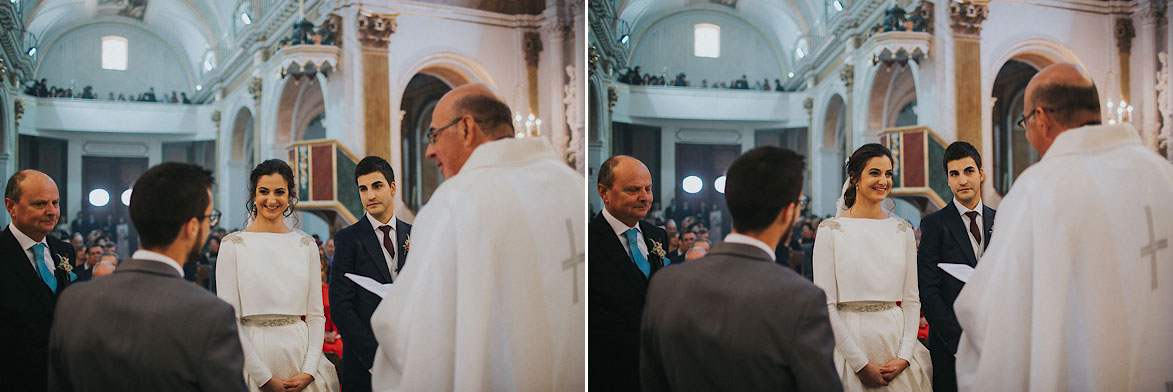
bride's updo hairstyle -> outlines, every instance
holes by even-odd
[[[290,166],[282,160],[278,159],[269,159],[259,164],[250,174],[249,196],[246,206],[250,218],[255,218],[257,215],[257,210],[255,204],[255,195],[258,182],[261,177],[273,174],[280,174],[285,180],[290,201],[283,215],[289,217],[293,213],[297,200],[297,191],[292,170]]]
[[[862,146],[855,151],[848,160],[847,167],[847,173],[849,177],[849,184],[843,195],[844,205],[848,208],[852,207],[856,199],[857,185],[868,161],[873,158],[884,156],[888,157],[890,161],[894,162],[891,151],[886,147],[877,143],[870,143]]]

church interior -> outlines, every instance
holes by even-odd
[[[983,202],[995,208],[1022,171],[1040,159],[1017,122],[1023,110],[1023,94],[1029,79],[1045,66],[1061,62],[1074,63],[1093,79],[1101,98],[1104,124],[1130,122],[1148,148],[1173,161],[1173,150],[1168,145],[1173,109],[1170,99],[1168,54],[1173,50],[1173,34],[1168,25],[1168,1],[1088,1],[760,0],[630,0],[589,2],[588,149],[592,176],[610,155],[631,155],[645,163],[653,175],[654,215],[671,207],[694,211],[722,203],[724,171],[739,154],[758,146],[775,144],[806,156],[805,194],[810,200],[807,217],[832,217],[845,180],[845,159],[860,145],[883,142],[896,156],[893,193],[896,214],[916,225],[924,215],[937,210],[953,199],[940,160],[946,145],[965,140],[981,153],[986,180],[982,186]],[[589,193],[592,212],[603,207],[597,194]]]
[[[219,229],[236,231],[246,226],[249,173],[257,163],[276,157],[288,161],[297,175],[298,204],[290,225],[325,240],[364,214],[351,173],[362,156],[378,155],[391,163],[397,176],[396,216],[409,223],[444,179],[433,160],[424,157],[431,112],[444,92],[468,83],[488,83],[513,110],[518,137],[546,137],[565,161],[581,173],[585,170],[583,81],[585,7],[582,0],[450,0],[436,1],[268,0],[0,0],[0,171],[7,177],[24,168],[46,172],[59,185],[63,228],[82,218],[88,228],[113,227],[127,216],[130,187],[141,172],[164,161],[196,163],[214,172],[214,202],[223,215]]]

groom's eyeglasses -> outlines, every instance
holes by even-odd
[[[217,226],[222,215],[220,211],[214,209],[211,215],[203,216],[209,220],[209,225],[213,227]]]
[[[464,117],[462,116],[457,118],[448,124],[439,128],[430,128],[426,135],[429,144],[434,144],[439,133],[446,129],[455,125]]]

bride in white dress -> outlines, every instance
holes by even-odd
[[[892,154],[880,144],[868,144],[859,148],[848,161],[849,182],[840,201],[839,216],[820,223],[813,255],[814,283],[826,292],[830,320],[835,338],[834,362],[846,391],[880,388],[895,391],[931,391],[931,365],[927,349],[916,340],[920,307],[917,277],[916,246],[913,228],[907,221],[886,212],[881,205],[887,198],[892,186]]]
[[[292,170],[284,161],[274,159],[263,162],[254,169],[250,177],[253,198],[248,205],[252,221],[245,230],[227,235],[222,240],[217,263],[218,296],[235,308],[245,360],[244,377],[250,391],[339,391],[336,369],[322,353],[325,320],[323,309],[318,250],[312,237],[289,228],[283,219],[293,211],[291,201],[296,199]]]

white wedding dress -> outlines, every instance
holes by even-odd
[[[272,377],[284,380],[302,373],[311,374],[315,380],[304,390],[311,392],[339,392],[338,376],[333,364],[326,359],[322,351],[325,323],[323,309],[319,258],[316,244],[310,236],[298,231],[287,233],[236,232],[223,237],[217,261],[218,296],[235,307],[244,355],[244,377],[249,390],[256,391]]]
[[[855,373],[869,363],[881,366],[896,358],[906,359],[911,365],[881,390],[896,391],[930,391],[932,371],[928,351],[917,339],[920,309],[916,254],[917,249],[913,230],[910,224],[900,218],[868,219],[838,217],[826,220],[818,228],[813,257],[814,283],[826,292],[830,320],[835,338],[834,363],[846,391],[863,391],[865,387]]]

